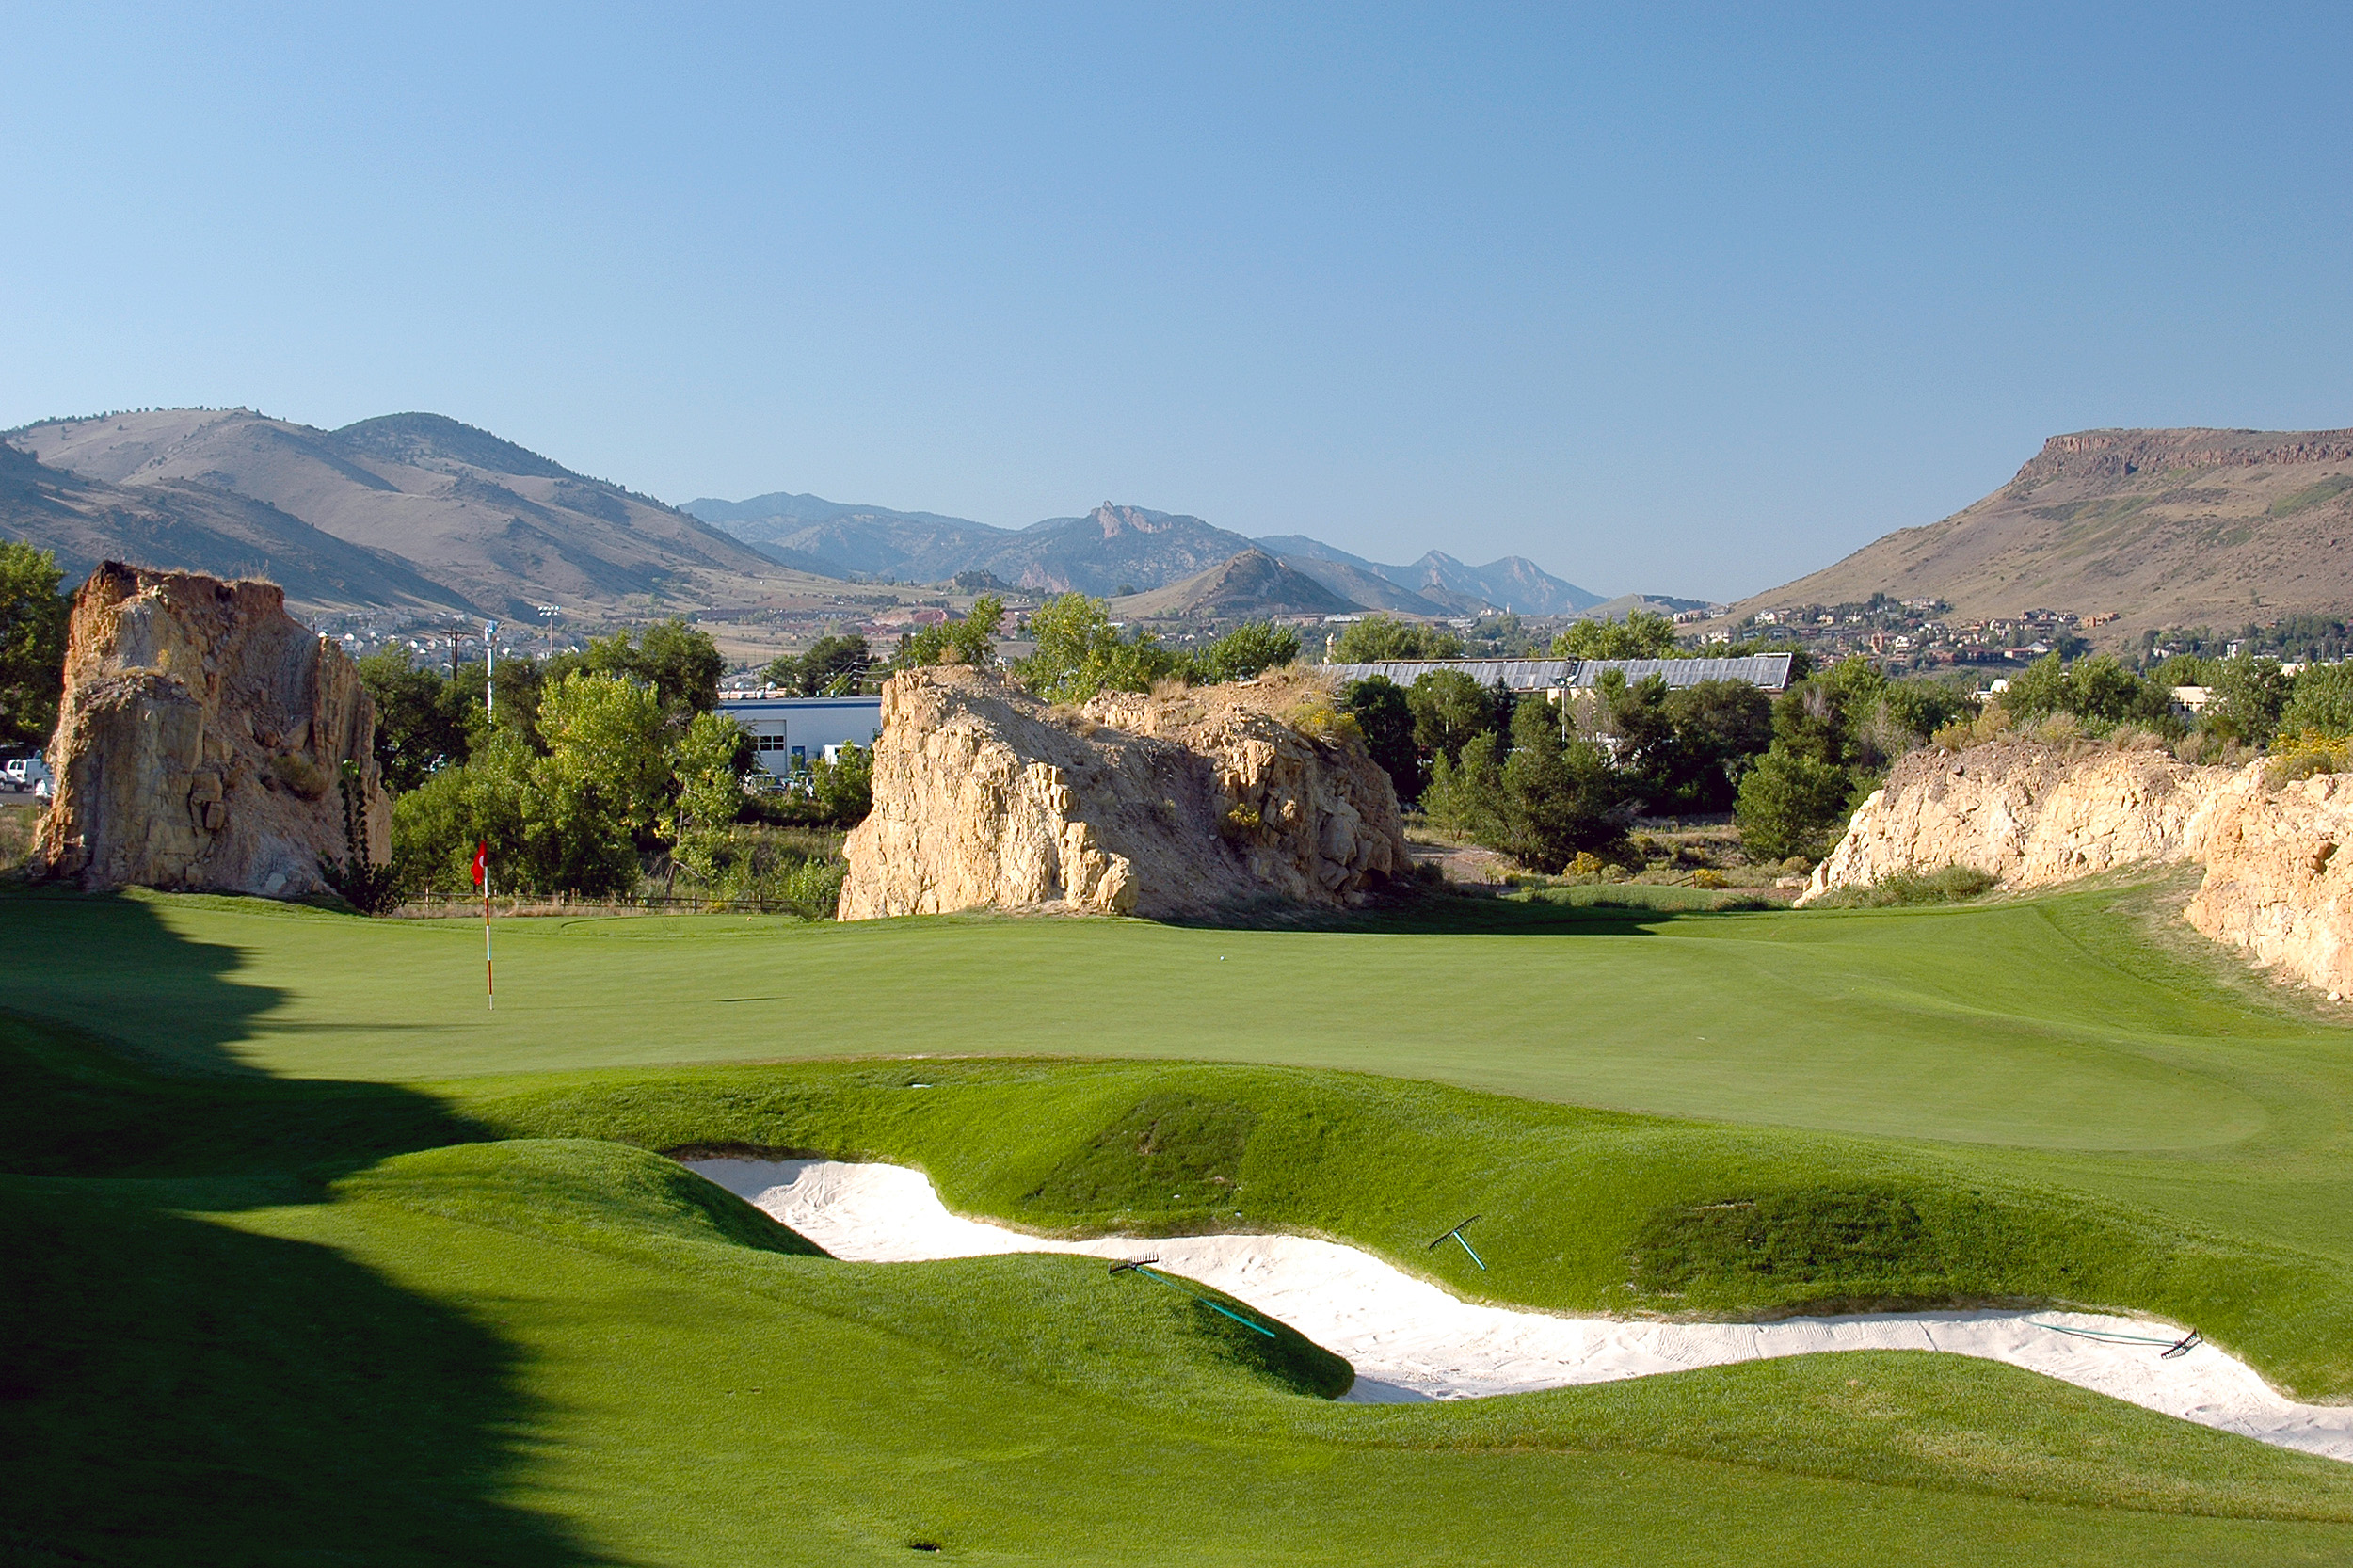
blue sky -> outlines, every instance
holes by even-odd
[[[1593,589],[1734,597],[1813,569],[1891,528],[1934,520],[2003,483],[2049,433],[2107,424],[2353,425],[2351,8],[125,8],[11,5],[0,10],[0,424],[150,404],[244,405],[322,426],[404,408],[442,411],[669,501],[786,488],[1016,525],[1116,498],[1255,533],[1305,532],[1381,559],[1521,553]]]

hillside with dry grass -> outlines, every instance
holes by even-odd
[[[2150,627],[2245,624],[2298,613],[2343,612],[2353,600],[2353,430],[2305,432],[2168,429],[2098,430],[2053,437],[2006,487],[1942,522],[1889,534],[1828,568],[1742,601],[1733,611],[1737,617],[1776,606],[1860,602],[1876,594],[1945,599],[1957,618],[2000,617],[2038,607],[2120,617],[2102,636],[2126,639]]]

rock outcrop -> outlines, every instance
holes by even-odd
[[[856,920],[987,907],[1196,917],[1271,900],[1329,906],[1358,901],[1410,866],[1388,776],[1351,740],[1317,739],[1276,716],[1314,693],[1305,680],[1278,678],[1261,685],[1214,687],[1165,696],[1106,696],[1081,711],[1048,708],[993,673],[952,667],[902,673],[885,686],[882,733],[875,746],[872,814],[849,836],[840,919]]]
[[[1866,887],[1890,875],[1961,865],[1984,872],[2013,890],[2043,886],[2133,864],[2175,862],[2198,856],[2219,795],[2247,788],[2246,776],[2232,769],[2190,766],[2158,750],[2071,750],[2031,743],[2004,740],[1958,753],[1925,747],[1899,759],[1885,784],[1858,808],[1843,839],[1815,872],[1801,904],[1838,888]]]
[[[2275,788],[2267,784],[2261,761],[2241,769],[2190,766],[2159,750],[2057,747],[2006,740],[1957,753],[1929,748],[1909,754],[1858,810],[1839,844],[1817,869],[1800,904],[1904,873],[1928,873],[1951,865],[1970,866],[2014,890],[2048,886],[2128,866],[2195,862],[2206,870],[2185,918],[2204,935],[2246,949],[2252,959],[2340,998],[2353,993],[2353,855],[2339,852],[2353,836],[2353,775],[2327,775]]]
[[[374,758],[375,710],[349,658],[290,617],[279,586],[107,563],[79,589],[71,619],[63,702],[50,758],[57,789],[34,849],[37,867],[91,888],[125,885],[295,897],[323,889],[322,858],[345,863],[353,856],[347,812],[356,804],[363,818],[358,837],[372,864],[389,857],[390,810]]]
[[[2323,775],[2270,792],[2244,792],[2229,797],[2214,816],[2203,849],[2207,872],[2185,913],[2190,923],[2207,936],[2245,948],[2258,965],[2279,968],[2340,1000],[2353,993],[2353,852],[2344,848],[2353,838],[2353,775]]]

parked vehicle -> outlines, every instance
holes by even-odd
[[[42,758],[36,756],[10,760],[0,773],[4,775],[9,786],[18,790],[34,789],[52,776]]]

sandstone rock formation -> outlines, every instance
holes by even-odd
[[[2353,993],[2353,854],[2343,847],[2353,839],[2353,775],[2323,775],[2270,792],[2246,792],[2229,797],[2214,817],[2204,847],[2207,873],[2185,913],[2190,924],[2210,936],[2240,945],[2260,966],[2280,968],[2339,1000]]]
[[[2131,864],[2175,862],[2197,856],[2218,795],[2247,787],[2246,777],[2231,769],[2190,766],[2159,750],[2068,749],[2007,739],[1957,753],[1926,747],[1899,759],[1886,783],[1859,808],[1841,841],[1816,870],[1801,904],[1834,888],[1867,886],[1893,874],[1960,865],[1982,872],[2011,889],[2043,886]]]
[[[2243,769],[2189,766],[2161,751],[2063,748],[2004,740],[1954,754],[1930,747],[1906,756],[1858,810],[1841,842],[1815,872],[1801,904],[1838,888],[1865,887],[1892,875],[1964,865],[1993,876],[2011,890],[2041,887],[2135,864],[2201,863],[2206,873],[2185,916],[2195,928],[2335,997],[2353,995],[2353,856],[2339,852],[2353,835],[2353,775],[2327,775],[2273,789],[2260,761]]]
[[[375,712],[350,659],[291,618],[279,586],[105,563],[79,589],[71,617],[63,704],[49,759],[58,785],[34,850],[37,867],[91,888],[124,885],[294,897],[322,889],[321,858],[348,861],[347,803],[359,803],[367,860],[380,865],[389,856],[390,810],[373,755]]]
[[[1080,712],[1049,709],[990,672],[950,667],[902,673],[885,686],[882,733],[875,747],[872,814],[850,835],[840,915],[844,920],[996,906],[1164,916],[1204,915],[1271,899],[1330,906],[1356,901],[1409,867],[1391,783],[1353,741],[1317,740],[1275,716],[1309,692],[1302,679],[1205,689],[1168,696],[1106,696]]]

